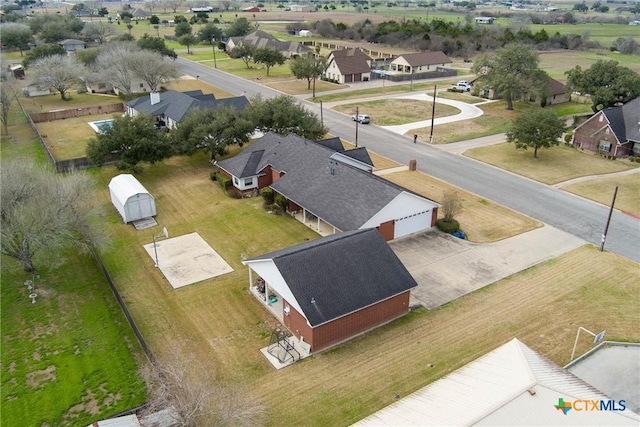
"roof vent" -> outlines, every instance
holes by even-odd
[[[532,396],[536,395],[536,391],[532,388],[531,388],[529,389],[528,390],[529,394]]]
[[[312,304],[315,304],[316,302],[315,298],[312,298],[311,301]]]

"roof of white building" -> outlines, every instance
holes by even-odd
[[[566,403],[578,400],[610,400],[607,396],[579,378],[547,359],[518,340],[514,339],[504,345],[431,384],[354,424],[358,426],[421,426],[506,425],[512,426],[523,425],[639,425],[640,416],[628,410],[620,411],[585,411],[569,410],[566,414],[556,407],[561,397]]]

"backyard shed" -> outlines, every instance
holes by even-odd
[[[122,217],[125,223],[127,223],[141,219],[156,216],[156,211],[155,202],[153,197],[136,178],[129,174],[122,174],[113,178],[109,184],[109,189],[112,202]]]

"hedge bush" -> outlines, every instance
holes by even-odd
[[[459,222],[457,220],[453,219],[450,221],[446,221],[443,219],[438,219],[436,223],[437,228],[442,231],[450,234],[455,232],[459,230],[460,228]]]
[[[216,179],[222,188],[226,190],[231,184],[231,181],[229,177],[221,173],[217,173]]]
[[[277,194],[275,198],[275,203],[284,211],[286,211],[287,205],[287,198],[280,194]]]
[[[274,202],[274,198],[275,198],[273,190],[269,187],[265,187],[261,190],[261,194],[263,198],[265,205],[272,205]]]

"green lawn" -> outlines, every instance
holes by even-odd
[[[397,125],[430,119],[432,115],[432,103],[427,101],[400,99],[382,99],[372,101],[360,102],[356,104],[345,104],[334,107],[333,109],[348,115],[354,115],[358,106],[360,114],[367,114],[371,116],[373,121],[376,125],[383,126]],[[436,118],[458,114],[460,110],[449,105],[439,104],[436,109],[435,119]]]
[[[519,150],[512,144],[504,143],[495,145],[467,150],[465,155],[540,182],[551,185],[578,177],[618,172],[640,167],[640,164],[632,163],[627,160],[611,160],[578,151],[565,144],[547,149],[539,149],[537,158],[533,158],[533,149]]]
[[[23,272],[14,260],[5,256],[1,258],[2,280],[0,291],[2,343],[1,349],[2,377],[0,424],[8,426],[86,425],[143,403],[146,398],[145,386],[137,376],[137,365],[135,359],[141,355],[140,348],[104,278],[93,260],[72,250],[48,255],[59,259],[58,267],[38,270],[40,278],[36,280],[37,303],[32,305],[23,282],[33,277]],[[0,147],[3,160],[14,158],[32,158],[39,162],[46,162],[43,152],[24,118],[15,105],[11,108],[9,136],[3,135]]]

